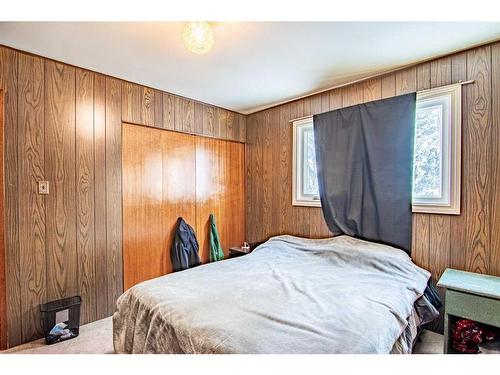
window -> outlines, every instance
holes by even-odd
[[[446,214],[460,214],[461,122],[461,84],[456,84],[423,91],[417,94],[414,153],[413,188],[412,200],[413,204],[413,212],[420,212]],[[317,178],[313,126],[312,118],[295,121],[293,125],[293,191],[292,204],[303,206],[320,206]]]
[[[303,206],[321,206],[318,187],[314,141],[313,122],[312,117],[306,119],[293,122],[293,185],[293,197],[292,204]]]
[[[417,94],[414,152],[413,191],[413,212],[421,212],[447,214],[460,214],[460,174],[461,162],[460,158],[461,130],[461,85],[457,84],[424,91]]]

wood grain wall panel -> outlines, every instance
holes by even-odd
[[[129,82],[123,81],[122,84],[122,117],[123,121],[138,124],[150,126],[155,126],[155,93],[154,89]]]
[[[4,90],[4,165],[3,169],[4,177],[4,190],[5,250],[7,293],[6,299],[7,303],[7,336],[8,346],[14,346],[22,342],[21,322],[21,295],[20,272],[20,260],[18,210],[18,95],[18,52],[0,46],[0,89]]]
[[[96,295],[96,319],[101,319],[110,315],[112,312],[108,310],[108,297],[107,247],[106,228],[107,224],[106,211],[106,109],[106,77],[96,73],[94,75],[94,212],[95,218],[94,225],[95,255]]]
[[[219,130],[218,137],[223,139],[227,139],[227,119],[228,111],[224,109],[220,108],[217,109],[218,115],[218,126]]]
[[[198,102],[194,102],[194,133],[200,135],[204,134],[203,133],[203,120],[204,106],[202,103]]]
[[[467,224],[467,217],[468,215],[467,200],[463,198],[468,195],[468,184],[463,182],[468,181],[468,175],[469,171],[464,168],[464,156],[467,152],[468,142],[465,142],[465,137],[468,132],[467,119],[467,114],[464,109],[469,108],[464,89],[462,87],[462,142],[461,149],[462,153],[461,188],[461,214],[450,217],[450,266],[455,269],[466,270],[466,264],[465,255],[467,251],[466,234],[465,228]],[[467,56],[466,52],[452,55],[452,83],[467,80]]]
[[[94,181],[94,73],[86,70],[76,69],[76,124],[76,206],[77,228],[76,239],[78,275],[78,287],[79,293],[82,298],[81,313],[81,320],[82,324],[96,320],[96,293],[95,254],[95,227],[94,222],[95,218],[94,205],[95,192]]]
[[[246,141],[246,134],[247,134],[246,130],[247,116],[240,114],[238,114],[239,120],[239,141],[245,143]]]
[[[186,134],[167,132],[162,135],[163,165],[163,205],[162,209],[163,223],[163,227],[166,232],[163,243],[164,255],[166,259],[164,272],[168,273],[172,271],[170,259],[170,248],[173,240],[176,227],[175,225],[178,217],[183,217],[187,223],[196,230],[196,189],[198,185],[196,178],[196,172],[197,168],[195,150],[195,136]],[[175,175],[175,179],[171,178]]]
[[[400,95],[416,91],[416,67],[413,67],[402,70],[395,72],[396,95]]]
[[[41,331],[39,304],[45,302],[47,285],[45,268],[46,262],[46,247],[45,234],[46,230],[45,197],[38,194],[37,181],[45,179],[44,134],[44,63],[43,59],[26,55],[20,53],[19,57],[18,108],[18,130],[19,194],[26,199],[19,202],[19,231],[23,234],[19,239],[20,262],[22,266],[20,272],[21,284],[28,286],[22,289],[21,298],[21,318],[22,341],[34,340]]]
[[[215,136],[214,124],[215,120],[215,115],[214,110],[216,109],[210,106],[204,106],[203,119],[203,135],[208,136]]]
[[[163,94],[161,91],[157,90],[153,90],[154,92],[154,127],[159,128],[163,128]]]
[[[234,112],[226,111],[226,128],[225,139],[232,140],[238,140],[236,139],[235,138],[235,131],[237,128],[235,121],[236,121],[236,117]]]
[[[106,77],[106,121],[105,125],[106,137],[106,160],[105,164],[106,172],[106,240],[107,242],[106,251],[108,303],[108,312],[114,311],[116,305],[116,301],[123,291],[122,245],[122,194],[121,185],[122,181],[121,170],[121,155],[122,151],[121,146],[121,129],[122,125],[121,116],[122,111],[121,106],[121,82],[115,78]]]
[[[291,203],[292,189],[291,185],[292,173],[292,168],[291,164],[292,156],[292,130],[289,121],[291,118],[291,104],[286,104],[278,107],[279,111],[279,139],[275,140],[275,146],[279,146],[279,153],[280,161],[278,173],[279,177],[279,183],[278,196],[274,198],[280,200],[280,214],[279,229],[282,234],[290,233],[290,225],[292,214],[292,207]],[[247,134],[252,134],[254,130],[256,115],[249,115],[247,122]],[[252,200],[254,196],[249,194],[248,191],[253,190],[255,184],[254,181],[247,179],[247,196]],[[261,241],[265,239],[260,234],[255,234],[252,241]],[[248,168],[253,171],[253,158],[246,162]],[[251,201],[247,207],[255,205],[257,201]],[[251,219],[247,215],[247,222]],[[247,137],[247,145],[249,140]]]
[[[164,92],[162,96],[163,100],[163,128],[169,130],[175,130],[175,96]]]
[[[194,133],[194,101],[186,99],[182,97],[175,97],[175,130],[178,131],[188,133]]]
[[[146,126],[202,134],[212,137],[224,136],[244,143],[246,136],[246,116],[182,97],[176,115],[176,100],[177,96],[133,83],[123,81],[47,59],[0,46],[0,89],[4,94],[4,166],[6,287],[8,346],[13,346],[41,336],[39,304],[46,301],[77,294],[83,296],[82,323],[109,316],[114,312],[116,300],[123,290],[122,233],[121,136],[122,120]],[[37,195],[37,181],[48,180],[50,184],[50,195]],[[236,225],[235,218],[230,215],[230,225]],[[232,151],[228,148],[225,154],[230,155]]]
[[[162,135],[163,131],[139,126],[125,124],[123,128],[123,151],[122,155],[123,171],[123,229],[125,234],[123,244],[124,282],[125,291],[135,284],[166,274],[167,260],[165,253],[163,232],[164,226],[162,211],[163,201],[163,164]],[[173,160],[177,155],[172,155]]]
[[[489,266],[490,264],[489,273],[492,274],[500,275],[500,183],[500,42],[492,45],[492,113],[492,150],[491,155],[492,159],[491,170],[491,174],[492,178],[491,183],[491,216],[490,229],[491,237],[490,239]]]
[[[416,68],[417,82],[417,90],[424,90],[430,88],[431,72],[431,63],[428,62],[426,63],[419,64]]]
[[[6,304],[7,304],[6,297],[5,256],[4,233],[5,224],[4,221],[4,192],[3,169],[0,178],[0,226],[1,224],[0,233],[0,351],[7,348],[7,327]],[[0,87],[0,144],[2,151],[0,158],[1,165],[4,166],[4,155],[3,151],[4,143],[3,135],[4,121],[4,91]]]
[[[363,82],[362,86],[363,88],[363,101],[364,103],[372,101],[379,100],[382,98],[382,82],[381,78],[374,78]]]
[[[346,107],[362,103],[363,101],[363,86],[360,84],[355,84],[347,86],[341,88],[342,96],[342,107]]]
[[[395,95],[396,89],[396,74],[394,73],[390,73],[392,74],[385,75],[381,77],[381,95],[382,99],[392,97]]]
[[[209,262],[209,215],[214,214],[223,250],[227,257],[229,247],[241,245],[245,239],[244,229],[245,225],[244,176],[244,148],[242,144],[196,136],[196,230],[200,247],[200,257],[203,263]]]
[[[4,175],[3,170],[0,176],[0,226],[1,224],[0,233],[0,350],[3,350],[7,348],[7,318],[6,281],[5,241],[4,232],[5,234],[4,207]],[[0,88],[0,145],[2,152],[0,155],[0,165],[4,166],[4,155],[3,151],[4,147],[4,90]]]
[[[469,107],[467,122],[468,131],[466,135],[468,146],[466,150],[464,168],[469,170],[468,180],[469,192],[466,198],[468,210],[466,231],[467,235],[466,241],[469,246],[466,256],[466,268],[474,272],[485,273],[489,271],[487,255],[489,251],[490,239],[490,208],[488,203],[491,189],[491,130],[492,126],[491,115],[491,49],[489,45],[467,52],[467,79],[474,79],[476,83],[464,87],[465,93]]]
[[[50,184],[50,193],[47,197],[46,224],[47,295],[47,300],[53,300],[68,297],[78,293],[76,238],[76,205],[75,142],[75,68],[48,60],[45,60],[45,175]]]

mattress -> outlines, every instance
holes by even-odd
[[[418,323],[415,303],[424,293],[430,274],[413,263],[406,253],[392,247],[343,236],[328,239],[314,240],[290,236],[278,236],[271,239],[246,256],[208,264],[147,281],[132,287],[119,298],[113,320],[113,336],[115,352],[120,353],[389,353],[410,353]]]

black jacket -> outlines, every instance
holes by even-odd
[[[171,259],[174,272],[197,266],[201,264],[198,252],[199,246],[193,228],[186,223],[183,218],[179,217],[177,221],[177,227],[171,249]]]

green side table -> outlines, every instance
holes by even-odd
[[[468,319],[496,327],[500,327],[500,277],[479,274],[451,269],[446,269],[439,281],[437,285],[446,289],[445,302],[444,331],[444,353],[454,353],[450,341],[451,334],[450,330],[451,322],[455,317]]]

